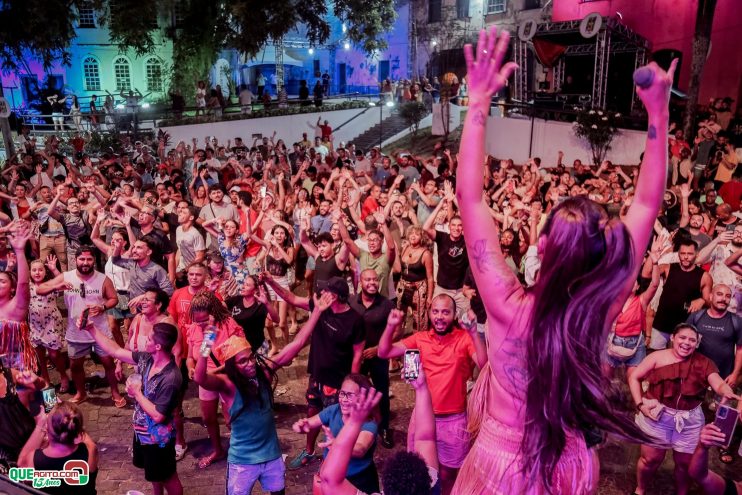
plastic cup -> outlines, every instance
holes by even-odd
[[[142,382],[142,375],[137,373],[134,373],[127,378],[126,382],[126,386],[127,388],[131,385],[135,387],[136,388],[141,388]]]

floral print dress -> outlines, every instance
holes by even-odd
[[[241,285],[249,274],[243,263],[243,255],[247,246],[247,242],[242,235],[237,235],[234,239],[234,244],[230,246],[227,245],[226,238],[222,232],[217,236],[217,242],[220,254],[224,260],[225,266],[229,268],[230,272],[238,285]]]
[[[56,302],[56,291],[45,295],[38,295],[35,287],[32,283],[30,288],[31,296],[29,307],[30,341],[34,347],[42,346],[48,349],[59,350],[63,347],[64,321]]]

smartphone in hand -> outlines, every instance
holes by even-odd
[[[728,449],[731,443],[739,416],[739,411],[732,407],[725,405],[719,404],[716,411],[716,416],[713,424],[718,427],[725,435],[725,443],[719,447],[726,449]]]
[[[402,375],[404,380],[413,381],[419,377],[421,363],[420,358],[420,351],[417,349],[409,349],[405,351],[403,369]]]

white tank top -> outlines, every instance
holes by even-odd
[[[88,331],[80,331],[77,327],[77,320],[88,305],[103,305],[105,301],[103,294],[103,284],[107,277],[102,273],[95,270],[89,279],[83,280],[78,276],[77,269],[63,273],[64,281],[73,287],[69,290],[64,290],[64,301],[68,311],[66,340],[75,343],[91,343],[95,341]],[[112,336],[107,323],[107,318],[105,312],[89,319],[92,323],[108,337]],[[81,297],[81,291],[84,287],[84,297]]]

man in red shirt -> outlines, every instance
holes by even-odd
[[[327,120],[324,120],[324,123],[321,123],[321,118],[318,118],[317,125],[321,131],[321,138],[322,142],[329,142],[332,134],[332,129]]]
[[[393,343],[393,337],[404,318],[404,312],[392,309],[386,327],[378,345],[378,356],[383,359],[399,358],[409,349],[419,349],[420,358],[430,389],[436,421],[436,439],[438,447],[442,491],[443,495],[449,494],[469,448],[469,435],[467,429],[466,402],[466,384],[471,377],[475,363],[480,369],[487,363],[487,353],[484,342],[477,335],[476,315],[469,310],[468,318],[472,324],[463,328],[455,323],[456,305],[452,297],[443,293],[433,299],[429,313],[431,328],[426,332],[418,332],[398,342]],[[410,423],[408,435],[414,434],[414,423]]]
[[[735,212],[740,210],[742,198],[742,167],[737,167],[732,176],[732,179],[721,186],[719,190],[719,195],[725,203],[729,204]]]

